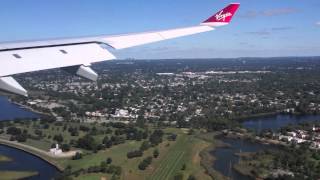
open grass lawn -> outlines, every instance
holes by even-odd
[[[49,149],[50,149],[53,142],[50,142],[52,141],[45,139],[47,140],[43,140],[39,141],[40,140],[27,139],[27,141],[22,144],[24,144],[32,146],[45,151],[49,151]]]
[[[25,171],[26,172],[22,171],[0,171],[0,175],[1,175],[0,179],[5,180],[19,179],[23,179],[29,177],[34,176],[38,174],[37,172]]]
[[[101,151],[97,152],[99,153],[94,153],[90,152],[90,154],[86,155],[84,155],[82,159],[78,160],[61,159],[59,162],[64,167],[71,166],[73,170],[75,170],[83,168],[87,168],[91,166],[100,165],[101,162],[106,160],[108,157],[112,158],[112,164],[121,166],[125,164],[129,161],[127,158],[127,153],[132,150],[137,149],[140,147],[141,142],[132,141],[128,141],[124,144],[122,144],[115,146],[112,147],[112,148]]]
[[[182,167],[182,166],[186,161],[187,156],[186,155],[187,151],[186,146],[188,139],[186,135],[182,135],[184,136],[178,138],[177,143],[172,146],[165,156],[161,160],[156,168],[152,174],[148,179],[161,180],[168,179],[173,176],[174,176],[175,173],[180,171]]]

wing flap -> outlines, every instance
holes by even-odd
[[[0,68],[0,76],[8,76],[21,73],[42,70],[64,67],[70,66],[81,65],[88,65],[92,63],[107,60],[116,59],[110,52],[103,48],[98,44],[83,44],[79,45],[62,46],[42,48],[30,49],[7,51],[0,52],[1,65]]]

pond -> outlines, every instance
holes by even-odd
[[[320,115],[280,115],[282,114],[274,116],[267,117],[255,118],[246,120],[242,123],[243,127],[260,132],[263,130],[268,129],[275,131],[290,124],[297,124],[301,123],[306,122],[320,121]]]
[[[233,179],[238,180],[247,180],[251,178],[244,176],[237,172],[232,168],[234,164],[239,163],[239,157],[235,155],[235,153],[244,152],[255,152],[271,148],[271,146],[253,142],[251,142],[244,140],[236,139],[222,138],[221,140],[225,143],[229,144],[231,147],[222,147],[218,148],[210,153],[218,159],[213,163],[213,167],[222,174]],[[306,115],[302,116],[292,115],[276,115],[276,116],[256,118],[247,120],[242,123],[243,127],[259,132],[265,129],[270,129],[275,131],[281,128],[290,124],[297,124],[305,122],[309,122],[320,121],[320,115]]]

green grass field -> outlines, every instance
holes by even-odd
[[[91,153],[87,155],[85,155],[82,159],[78,160],[61,159],[59,162],[63,167],[71,166],[73,170],[77,170],[83,168],[88,168],[89,166],[100,165],[101,162],[106,160],[109,157],[111,157],[114,165],[118,165],[122,166],[127,164],[129,160],[127,158],[127,152],[132,151],[130,150],[138,149],[140,146],[141,142],[129,141],[129,142],[115,146],[109,149],[104,150],[97,153]]]
[[[184,134],[183,136],[178,139],[176,144],[172,147],[165,157],[161,161],[159,166],[155,172],[147,179],[159,180],[163,180],[168,179],[175,174],[172,173],[178,172],[181,168],[183,164],[184,162],[185,164],[185,156],[187,149],[185,149],[187,138]]]
[[[210,177],[205,174],[203,169],[200,165],[200,161],[199,154],[202,149],[207,146],[207,143],[203,141],[192,136],[187,135],[183,133],[179,133],[179,136],[175,144],[173,144],[163,158],[158,162],[158,166],[153,172],[147,179],[154,180],[166,180],[172,179],[176,174],[180,172],[180,173],[184,174],[185,180],[189,175],[193,175],[202,180],[210,179]],[[186,170],[181,170],[184,164],[186,165]]]

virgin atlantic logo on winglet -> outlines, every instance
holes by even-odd
[[[224,14],[222,14],[223,12],[223,10],[218,13],[220,14],[216,14],[215,17],[217,21],[221,21],[219,20],[225,21],[226,18],[230,16],[231,16],[233,15],[229,12],[228,12]]]

